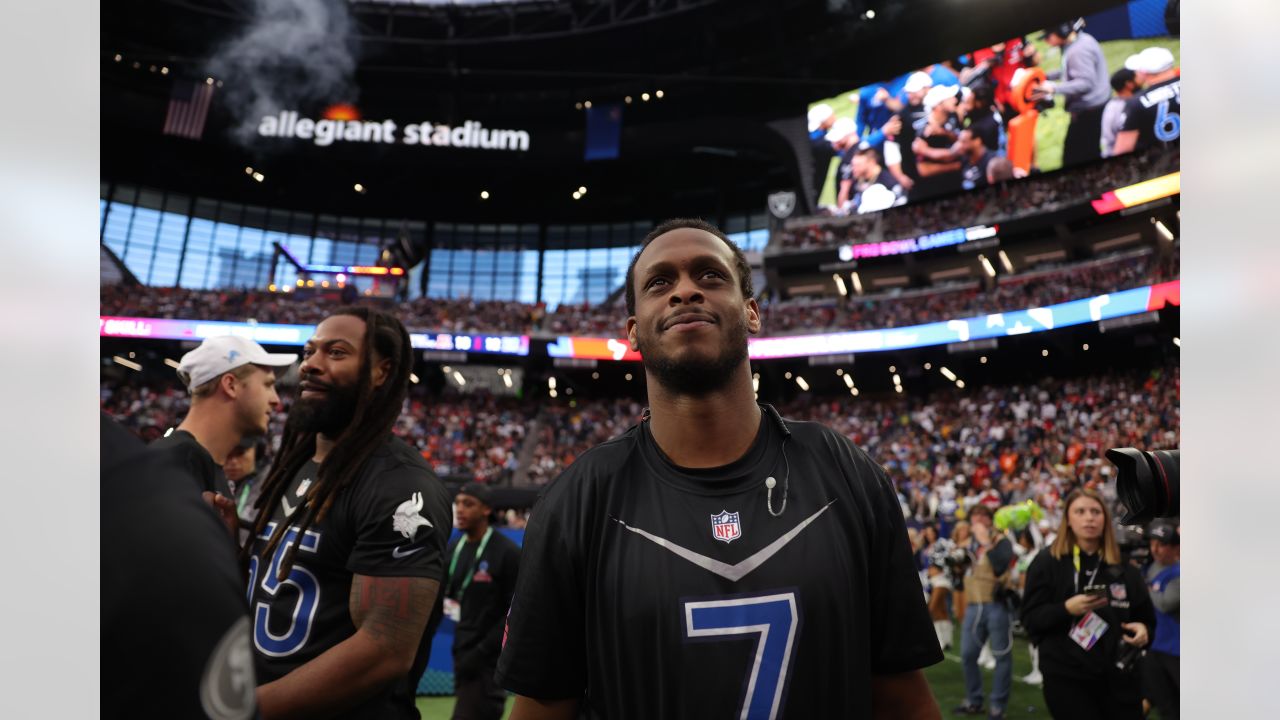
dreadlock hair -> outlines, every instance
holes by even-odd
[[[298,547],[307,530],[326,516],[337,495],[353,481],[369,458],[385,441],[401,412],[408,390],[413,358],[410,338],[404,326],[394,315],[366,306],[346,306],[338,309],[327,317],[346,315],[363,319],[366,329],[361,354],[356,406],[350,422],[334,440],[333,449],[319,466],[316,480],[307,491],[301,510],[301,522],[286,521],[275,528],[264,551],[264,557],[271,558],[290,526],[297,526],[299,531],[280,562],[278,579],[284,580],[290,573]],[[262,533],[272,514],[267,508],[274,508],[297,473],[314,456],[317,432],[302,432],[291,417],[285,426],[280,448],[264,481],[262,492],[255,505],[259,510],[251,538],[242,550],[242,560],[248,562],[254,539]],[[378,387],[373,387],[372,368],[379,360],[391,360],[391,365],[385,381]]]

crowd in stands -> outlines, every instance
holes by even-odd
[[[929,396],[899,395],[886,399],[802,396],[778,408],[785,418],[820,421],[845,435],[888,469],[911,515],[922,522],[979,501],[1015,502],[1032,498],[1049,510],[1076,484],[1106,485],[1113,473],[1103,454],[1111,447],[1176,448],[1179,443],[1179,368],[1175,364],[1143,373],[1120,373],[1066,380],[1048,378],[1030,385],[993,386],[935,393]],[[643,404],[631,399],[582,399],[569,404],[494,398],[484,395],[431,397],[416,387],[395,432],[419,450],[440,476],[504,484],[516,477],[523,453],[528,484],[547,484],[584,451],[621,433],[641,419]],[[150,441],[183,418],[189,399],[176,380],[141,384],[139,375],[120,380],[102,380],[101,408]],[[278,444],[284,412],[272,424],[269,444]]]
[[[1049,212],[1096,199],[1104,192],[1174,172],[1181,166],[1179,149],[1156,149],[1107,160],[1093,166],[1027,178],[935,200],[891,208],[877,213],[844,217],[816,218],[775,234],[767,253],[836,246],[849,243],[874,242],[917,237],[950,229],[997,223],[1035,214]]]
[[[836,328],[849,330],[904,326],[999,311],[1046,305],[1173,279],[1178,276],[1177,252],[1161,260],[1150,254],[1137,258],[1050,268],[1000,277],[996,287],[986,291],[973,282],[916,291],[883,293],[861,297],[779,301],[763,305],[764,333],[779,334]],[[411,331],[602,336],[620,335],[625,310],[619,301],[592,306],[565,304],[548,314],[543,306],[504,301],[444,300],[420,298],[394,308]],[[234,291],[202,291],[144,286],[107,285],[101,290],[102,314],[111,316],[249,321],[297,324],[315,323],[340,302],[318,302],[288,294]]]
[[[1129,254],[1106,260],[999,277],[998,285],[988,291],[973,282],[945,286],[930,292],[900,293],[882,293],[872,296],[783,301],[762,306],[763,334],[774,335],[826,330],[860,330],[909,326],[955,318],[963,318],[996,312],[1044,306],[1167,281],[1178,278],[1178,256],[1176,252],[1162,258],[1149,252],[1136,256]]]

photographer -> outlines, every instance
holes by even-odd
[[[1148,644],[1156,616],[1144,581],[1137,569],[1122,561],[1108,508],[1098,492],[1081,488],[1071,492],[1064,503],[1064,514],[1057,537],[1047,552],[1039,553],[1028,570],[1021,619],[1031,638],[1039,646],[1045,701],[1052,717],[1062,720],[1078,718],[1137,719],[1142,717],[1139,676],[1135,669],[1140,649]]]
[[[1011,569],[1015,555],[1011,542],[993,529],[993,513],[987,505],[977,504],[969,511],[973,540],[970,549],[974,560],[964,582],[964,592],[967,607],[962,628],[961,648],[966,690],[966,703],[954,709],[956,714],[973,715],[983,714],[983,687],[978,655],[984,643],[990,640],[992,652],[996,659],[989,717],[1002,718],[1008,701],[1012,682],[1011,619],[1007,599],[1011,585]]]

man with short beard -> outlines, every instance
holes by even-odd
[[[252,538],[244,552],[248,563],[254,650],[259,686],[256,697],[263,717],[417,718],[415,693],[441,613],[438,591],[444,575],[444,548],[451,529],[449,495],[419,454],[391,433],[407,394],[414,354],[405,327],[392,315],[364,307],[342,308],[322,321],[304,347],[300,369],[300,388],[272,466],[261,488]]]
[[[756,718],[941,717],[920,668],[943,660],[925,604],[897,497],[883,469],[844,437],[817,423],[788,421],[754,399],[747,340],[761,325],[744,254],[719,229],[700,220],[670,220],[647,234],[627,274],[628,340],[643,355],[650,409],[628,432],[583,454],[547,490],[531,514],[496,680],[517,695],[511,719],[731,717]]]

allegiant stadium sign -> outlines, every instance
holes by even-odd
[[[300,117],[297,111],[283,111],[277,114],[263,117],[258,125],[258,135],[262,137],[291,138],[311,141],[318,146],[328,146],[338,142],[353,143],[377,143],[517,151],[528,151],[530,137],[527,131],[484,128],[480,122],[468,120],[457,126],[427,122],[411,123],[402,128],[393,120],[380,121],[316,119]]]

